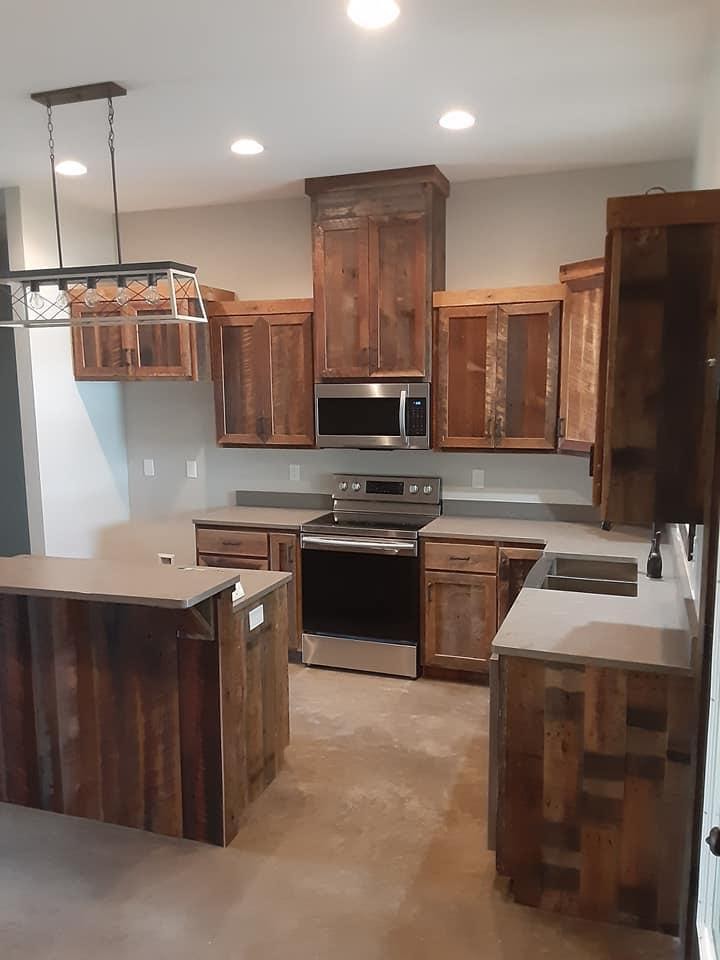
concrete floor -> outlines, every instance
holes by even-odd
[[[495,887],[493,857],[485,849],[488,690],[430,681],[412,682],[291,667],[293,742],[284,772],[256,804],[231,848],[223,850],[0,804],[0,956],[5,960],[170,960],[339,960],[501,960],[595,958],[666,960],[680,955],[675,942],[663,936],[577,921],[514,905]]]

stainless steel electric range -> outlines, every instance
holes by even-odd
[[[334,479],[333,512],[303,525],[301,533],[303,593],[303,662],[308,664],[417,678],[420,629],[420,590],[419,531],[441,513],[441,482],[438,478],[336,475]]]

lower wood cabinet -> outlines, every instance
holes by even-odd
[[[542,554],[542,547],[515,547],[469,541],[453,541],[443,542],[428,540],[422,546],[423,608],[422,666],[432,671],[439,670],[487,675],[492,654],[491,646],[497,631],[522,589],[528,574]]]
[[[425,625],[423,665],[457,670],[487,673],[493,639],[496,632],[496,597],[497,581],[495,576],[427,571],[425,575]]]
[[[498,609],[498,620],[497,624],[499,628],[519,594],[531,569],[540,558],[543,552],[541,548],[500,547],[498,557],[498,587],[497,591]]]
[[[288,650],[291,655],[299,653],[301,649],[302,626],[301,581],[301,570],[299,537],[293,533],[282,533],[265,530],[196,526],[196,545],[197,563],[201,566],[288,572],[294,574],[290,587],[288,610],[289,632],[288,639]]]

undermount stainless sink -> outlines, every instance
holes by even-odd
[[[626,597],[638,597],[638,566],[635,560],[620,558],[592,558],[569,555],[546,555],[543,562],[537,565],[526,585],[543,589]]]

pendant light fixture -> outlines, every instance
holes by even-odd
[[[183,322],[206,323],[207,319],[195,267],[171,261],[124,263],[122,258],[115,156],[114,99],[126,95],[126,89],[113,81],[32,94],[30,99],[45,106],[47,113],[48,142],[58,261],[58,266],[40,270],[9,271],[0,277],[0,283],[10,286],[12,316],[0,322],[0,326],[39,328],[91,324],[117,325],[124,323],[140,325]],[[53,108],[62,105],[94,101],[106,99],[108,107],[108,144],[112,185],[115,241],[118,261],[112,264],[71,267],[64,266],[56,173]]]

